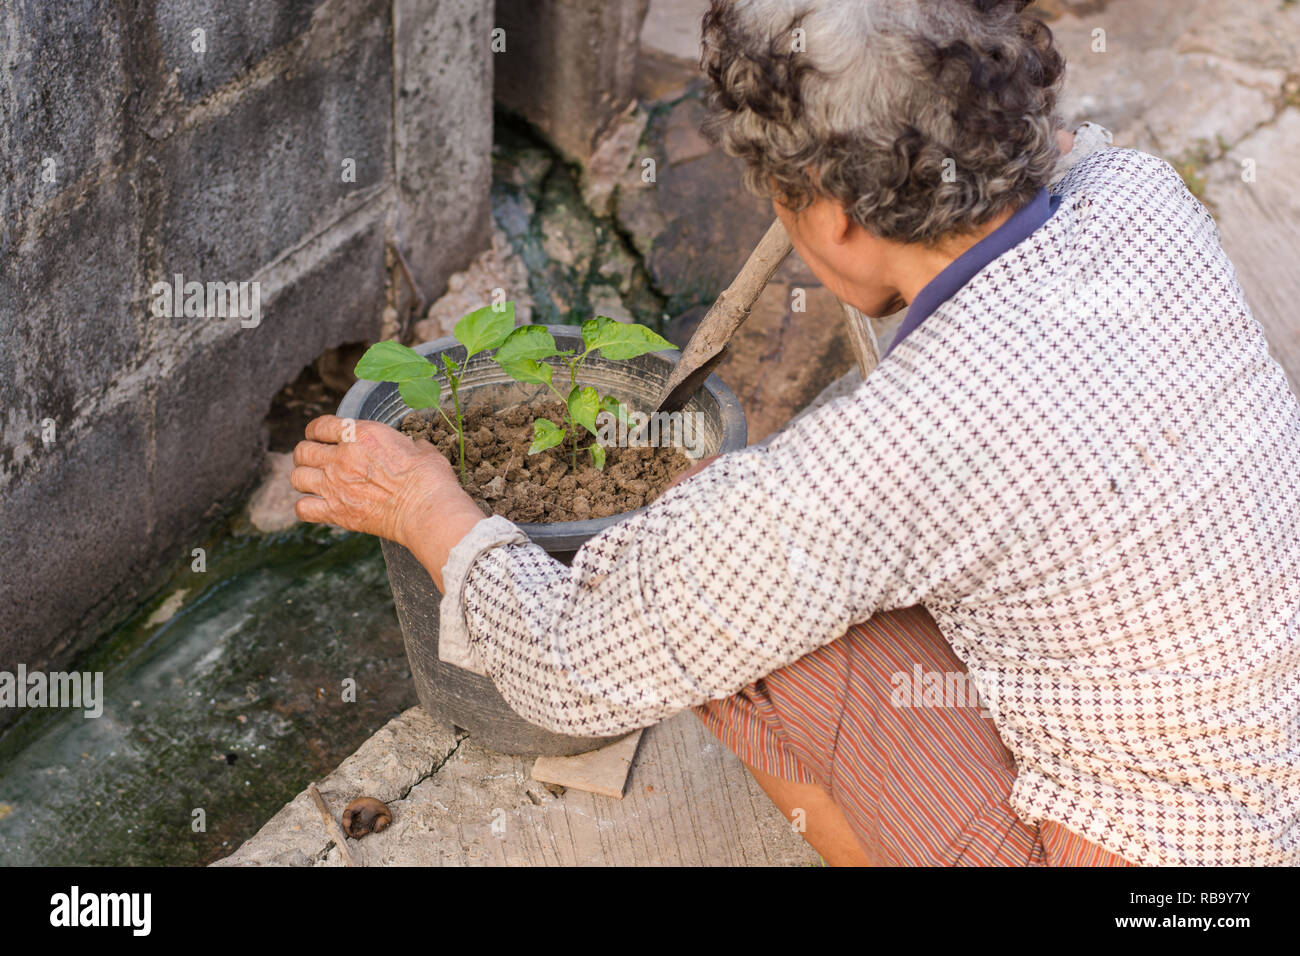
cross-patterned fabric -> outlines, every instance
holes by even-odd
[[[607,735],[646,725],[706,700],[722,698],[837,637],[878,611],[924,605],[967,668],[1018,769],[1011,805],[1028,824],[1050,819],[1139,864],[1300,863],[1300,409],[1249,310],[1210,215],[1163,160],[1132,150],[1102,147],[1082,158],[1055,187],[1061,206],[1038,231],[986,267],[893,351],[854,393],[795,421],[766,446],[730,454],[584,546],[569,568],[517,537],[505,519],[484,520],[450,562],[442,652],[489,673],[509,703],[529,721],[568,734]]]

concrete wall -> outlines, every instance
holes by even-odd
[[[138,0],[0,0],[0,567],[0,671],[68,664],[162,567],[185,561],[204,523],[249,487],[262,461],[262,422],[276,392],[326,348],[379,335],[382,309],[399,283],[385,245],[402,250],[427,302],[488,242],[492,87],[492,0]],[[151,286],[178,273],[187,280],[260,283],[261,323],[251,329],[233,317],[156,318]],[[355,163],[355,182],[344,179],[345,160]]]
[[[531,122],[566,158],[583,166],[591,159],[601,137],[634,98],[640,32],[650,0],[497,0],[497,24],[503,32],[504,50],[498,50],[496,65],[496,96],[501,105]]]

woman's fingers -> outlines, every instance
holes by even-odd
[[[291,474],[290,479],[291,485],[297,490],[306,494],[323,496],[326,483],[326,479],[323,471],[315,467],[300,467],[295,468]]]
[[[312,497],[305,497],[298,500],[295,505],[295,513],[300,520],[316,523],[329,523],[329,509],[327,504],[322,498]]]
[[[309,422],[305,432],[307,439],[295,446],[290,484],[299,491],[316,497],[309,503],[298,503],[297,512],[303,520],[320,522],[396,540],[407,524],[409,511],[425,511],[446,482],[456,482],[453,471],[431,445],[416,446],[406,435],[382,423],[324,415]]]
[[[293,452],[293,461],[296,466],[316,468],[322,468],[333,461],[339,453],[338,446],[309,441],[297,443]]]
[[[339,443],[342,439],[343,434],[344,420],[334,415],[324,415],[312,420],[306,427],[305,434],[307,439],[318,442]]]

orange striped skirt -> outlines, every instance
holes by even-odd
[[[926,674],[941,675],[937,684],[949,693],[967,686],[965,669],[925,608],[917,607],[875,615],[841,637],[728,697],[695,708],[707,727],[746,764],[789,782],[820,784],[843,811],[869,859],[881,865],[1128,866],[1127,861],[1057,824],[1028,825],[1014,813],[1008,800],[1016,774],[1013,758],[975,699],[923,698],[915,685]]]

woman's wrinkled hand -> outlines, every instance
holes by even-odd
[[[422,519],[441,510],[474,505],[460,487],[450,462],[427,441],[415,442],[394,428],[374,421],[343,419],[327,414],[308,423],[305,441],[299,443],[292,454],[295,467],[290,480],[294,488],[310,496],[296,502],[296,515],[304,521],[326,523],[408,544]]]

